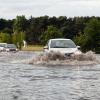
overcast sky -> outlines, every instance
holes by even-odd
[[[100,16],[100,0],[0,0],[0,18],[3,18],[10,19],[14,18],[18,15],[24,15],[28,18],[32,15],[33,17],[37,17],[46,15],[51,16],[65,16],[69,17],[80,16]]]

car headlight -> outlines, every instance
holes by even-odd
[[[79,55],[83,53],[79,50],[77,50],[73,53],[76,55]]]

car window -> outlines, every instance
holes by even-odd
[[[76,47],[75,43],[71,40],[52,40],[50,46],[52,48],[75,48]]]
[[[6,44],[0,44],[0,47],[5,47]]]
[[[17,47],[13,44],[7,44],[7,48],[15,48]]]

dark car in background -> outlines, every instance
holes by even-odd
[[[10,51],[18,51],[18,50],[16,46],[17,45],[11,44],[7,44],[5,47],[5,51],[9,52]]]

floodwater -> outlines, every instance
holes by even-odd
[[[25,52],[11,53],[7,53],[3,52],[1,53],[0,54],[0,100],[100,100],[100,65],[99,61],[95,63],[87,64],[86,61],[84,62],[81,61],[81,65],[77,63],[79,63],[79,61],[73,65],[69,63],[67,66],[67,64],[63,65],[57,64],[59,61],[56,62],[56,64],[51,64],[53,63],[47,64],[29,64],[27,63],[37,55],[39,55],[39,53],[35,52]],[[96,55],[97,60],[99,60],[100,59],[100,55]]]

